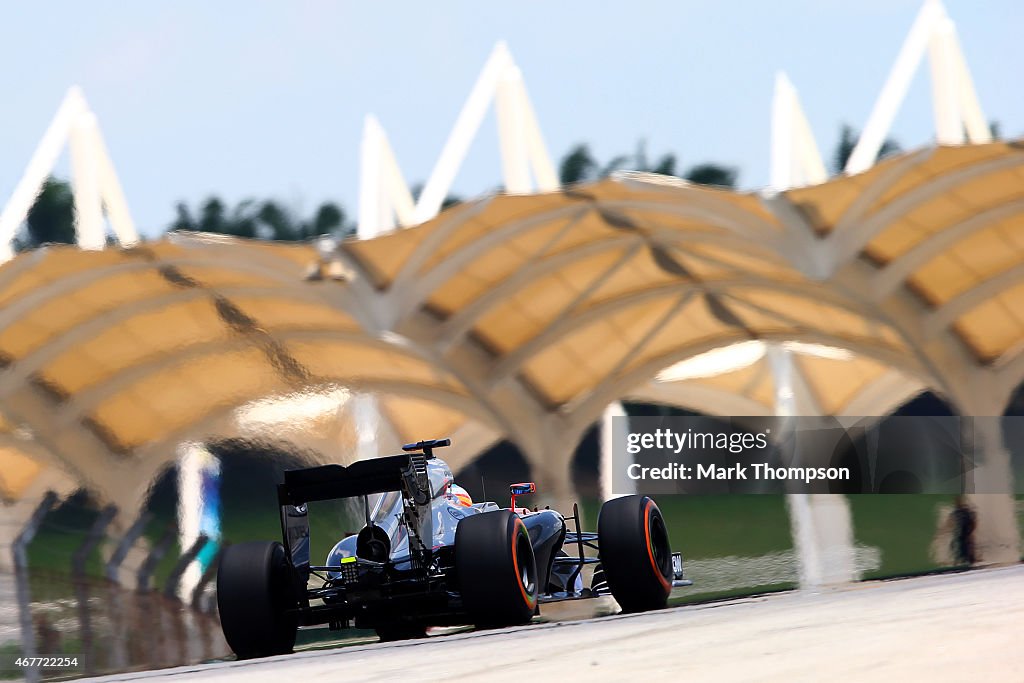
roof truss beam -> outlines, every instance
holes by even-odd
[[[980,232],[1003,220],[1010,218],[1024,211],[1024,198],[1017,198],[1005,203],[994,206],[975,214],[965,220],[936,232],[884,267],[873,283],[873,295],[877,300],[888,296],[911,277],[915,271],[958,242],[975,233]]]
[[[857,257],[873,238],[923,204],[942,194],[955,191],[958,186],[980,177],[1024,165],[1024,154],[1019,152],[953,170],[935,178],[898,197],[843,231],[833,231],[829,238],[836,253],[836,263],[840,265]]]
[[[579,260],[620,249],[628,249],[630,256],[635,256],[644,242],[641,238],[630,235],[623,235],[579,246],[570,251],[562,252],[534,261],[514,273],[458,311],[444,323],[438,334],[441,348],[447,350],[458,344],[486,312],[514,293],[544,277],[558,272],[564,267]],[[682,233],[670,230],[662,230],[647,235],[652,243],[683,247],[690,244],[711,244],[734,248],[749,248],[749,242],[730,234],[704,233]],[[725,267],[730,265],[700,254],[692,253],[690,257]],[[620,268],[622,264],[617,264],[614,269]]]
[[[814,300],[844,309],[861,316],[870,315],[868,311],[851,302],[830,295],[824,291],[810,292],[799,283],[783,283],[747,276],[718,280],[706,280],[699,283],[682,282],[656,286],[628,293],[606,301],[596,303],[577,313],[563,312],[539,334],[505,356],[494,365],[490,380],[491,384],[501,382],[509,375],[520,372],[529,359],[551,345],[581,329],[621,310],[689,290],[726,296],[735,287],[760,288]]]
[[[971,288],[957,295],[927,316],[924,323],[925,334],[934,335],[942,332],[954,324],[961,316],[996,296],[1000,293],[1024,280],[1024,264],[1018,264],[999,273]]]
[[[589,212],[603,210],[616,211],[662,211],[667,215],[689,218],[718,226],[746,240],[753,240],[768,250],[784,251],[783,239],[774,228],[748,212],[739,212],[733,207],[727,212],[716,213],[718,201],[702,202],[700,196],[694,196],[696,201],[672,204],[649,201],[623,201],[593,202],[582,205],[564,205],[498,226],[447,257],[429,271],[422,272],[429,254],[433,254],[440,244],[461,225],[482,210],[482,206],[461,212],[449,222],[438,226],[410,258],[390,289],[391,309],[394,313],[396,325],[421,306],[434,291],[468,264],[490,250],[520,235],[552,221],[565,217],[571,220],[579,220]],[[682,232],[641,225],[635,234],[653,240],[653,233],[665,235]],[[718,238],[709,235],[706,241],[713,242]]]

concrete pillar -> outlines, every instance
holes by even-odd
[[[571,452],[569,457],[551,454],[542,462],[531,462],[532,480],[536,481],[538,489],[537,494],[523,499],[522,504],[531,508],[535,506],[540,507],[548,506],[565,514],[571,514],[573,502],[578,502],[575,487],[571,479]]]
[[[977,527],[975,533],[976,548],[980,562],[987,565],[1015,563],[1021,560],[1021,548],[1016,509],[1016,500],[1013,494],[1013,477],[1009,452],[1006,447],[1000,419],[995,417],[978,417],[969,420],[973,426],[976,447],[980,462],[975,472],[974,488],[981,493],[970,494],[969,499],[977,514]]]
[[[798,561],[799,584],[804,590],[853,582],[859,578],[856,568],[852,515],[847,498],[840,494],[789,493],[787,500],[794,546]],[[766,351],[772,371],[775,389],[775,415],[785,418],[816,416],[820,412],[810,399],[808,388],[793,361],[791,352],[776,346],[770,346]],[[783,428],[772,435],[778,443],[783,443],[793,436],[792,425],[789,420],[782,420]]]
[[[614,497],[636,493],[636,482],[628,478],[626,471],[633,458],[627,451],[628,430],[621,430],[617,433],[613,426],[617,418],[625,420],[626,412],[620,402],[614,402],[607,407],[603,413],[600,440],[600,475],[602,500],[608,500]],[[621,460],[618,471],[613,468],[613,455],[617,451]]]
[[[975,494],[968,497],[977,514],[977,525],[975,536],[979,562],[986,565],[992,565],[1016,563],[1021,560],[1020,541],[1017,519],[1015,496],[1007,494]]]
[[[522,502],[532,508],[548,506],[565,514],[571,514],[572,504],[579,501],[572,477],[572,463],[576,448],[583,434],[577,429],[571,429],[558,416],[549,415],[540,420],[539,430],[535,433],[541,437],[517,444],[530,466],[532,479],[537,483],[538,492]]]
[[[852,517],[847,497],[839,494],[808,494],[798,493],[787,495],[787,507],[789,511],[795,548],[798,559],[798,574],[801,588],[814,588],[839,585],[852,582],[860,578],[856,567]]]
[[[380,455],[378,444],[378,434],[380,430],[381,417],[376,396],[372,394],[358,394],[351,398],[353,405],[353,414],[356,424],[356,460],[363,460],[374,458]]]

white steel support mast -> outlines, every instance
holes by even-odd
[[[940,144],[986,143],[992,140],[991,130],[979,102],[969,70],[958,41],[955,25],[939,0],[926,0],[913,23],[859,138],[843,170],[849,174],[861,173],[872,167],[906,95],[914,75],[926,53],[930,66],[936,141]],[[779,72],[776,78],[772,109],[770,187],[775,191],[824,182],[828,177],[809,125],[800,105],[796,90],[784,72]]]
[[[138,235],[120,184],[104,143],[95,114],[89,108],[80,87],[73,86],[68,91],[30,160],[21,178],[0,214],[0,263],[13,257],[13,241],[66,144],[70,151],[72,174],[71,182],[75,206],[75,225],[77,242],[84,249],[102,249],[107,241],[103,214],[105,210],[114,234],[123,246],[138,242]]]
[[[770,185],[772,190],[779,192],[795,187],[821,183],[827,181],[827,172],[818,147],[807,119],[803,111],[795,88],[786,74],[780,71],[776,77],[772,107],[771,130],[771,156]]]
[[[525,87],[521,73],[504,42],[499,42],[494,48],[461,110],[434,167],[415,205],[383,128],[372,114],[366,118],[362,143],[358,235],[364,239],[398,227],[405,227],[431,219],[439,212],[471,145],[493,101],[497,119],[505,192],[520,193],[552,191],[559,187],[558,179]]]
[[[873,165],[907,92],[914,74],[926,52],[930,63],[932,82],[932,93],[937,142],[941,144],[984,143],[991,141],[991,131],[981,108],[956,35],[955,25],[939,0],[926,0],[909,32],[844,170],[849,174],[863,172]]]

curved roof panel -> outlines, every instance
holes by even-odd
[[[876,267],[879,279],[874,285],[881,296],[905,287],[923,303],[926,332],[933,334],[952,329],[983,365],[994,361],[1015,348],[1024,336],[1024,307],[1019,286],[1024,276],[1024,145],[1019,141],[979,145],[928,149],[890,159],[862,175],[835,180],[819,186],[790,191],[785,195],[810,219],[817,231],[832,235],[839,255],[848,257],[860,253]],[[837,193],[846,192],[856,186],[855,200],[846,205],[836,202]]]
[[[19,500],[36,476],[40,474],[44,466],[18,449],[12,447],[0,446],[0,499],[7,500]]]
[[[7,432],[21,427],[87,484],[102,491],[103,472],[96,464],[106,459],[111,464],[141,458],[173,459],[177,442],[223,430],[224,419],[240,406],[262,397],[341,384],[440,402],[450,414],[460,416],[457,407],[467,408],[466,392],[450,374],[438,369],[410,346],[386,341],[369,332],[322,285],[304,281],[304,274],[317,258],[315,247],[256,243],[231,239],[180,235],[131,249],[90,252],[71,247],[50,247],[26,254],[0,268],[0,294],[7,303],[0,313],[0,358],[3,362],[0,398]],[[17,496],[39,465],[14,446],[3,451],[6,475],[1,485],[7,496]],[[77,446],[100,455],[86,462]]]
[[[224,415],[255,399],[341,385],[379,395],[398,435],[433,426],[450,430],[475,420],[485,434],[537,440],[535,421],[555,415],[569,431],[591,423],[608,403],[638,389],[667,366],[713,349],[742,342],[806,342],[851,350],[855,360],[798,359],[821,411],[846,411],[928,385],[964,398],[977,387],[995,387],[1005,395],[1024,377],[1024,155],[1020,142],[920,150],[886,160],[865,173],[775,195],[709,189],[658,176],[630,173],[548,194],[491,197],[458,205],[425,224],[370,240],[345,242],[328,254],[313,245],[272,244],[219,237],[179,235],[131,249],[85,252],[57,246],[22,255],[0,268],[0,412],[87,480],[102,458],[171,458],[174,443],[222,429]],[[745,371],[689,382],[705,396],[742,396],[750,407],[763,406],[773,387]],[[341,280],[323,276],[324,257],[340,261]]]

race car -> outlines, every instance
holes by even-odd
[[[672,587],[692,584],[684,578],[681,554],[671,552],[666,524],[657,504],[647,496],[626,496],[606,501],[600,510],[597,533],[580,531],[578,505],[570,517],[550,509],[517,507],[517,499],[537,491],[533,482],[511,484],[509,509],[490,502],[474,503],[433,450],[450,445],[450,439],[433,439],[405,445],[402,454],[360,461],[346,467],[334,464],[286,471],[278,490],[283,542],[252,542],[228,546],[222,555],[217,578],[217,600],[224,637],[239,659],[292,652],[298,627],[326,624],[332,629],[353,628],[374,629],[383,641],[423,637],[428,627],[468,624],[482,629],[528,623],[544,603],[611,595],[627,613],[664,608]],[[349,498],[360,512],[363,528],[337,542],[322,565],[311,564],[308,502]],[[591,586],[583,586],[583,567],[595,564]]]

